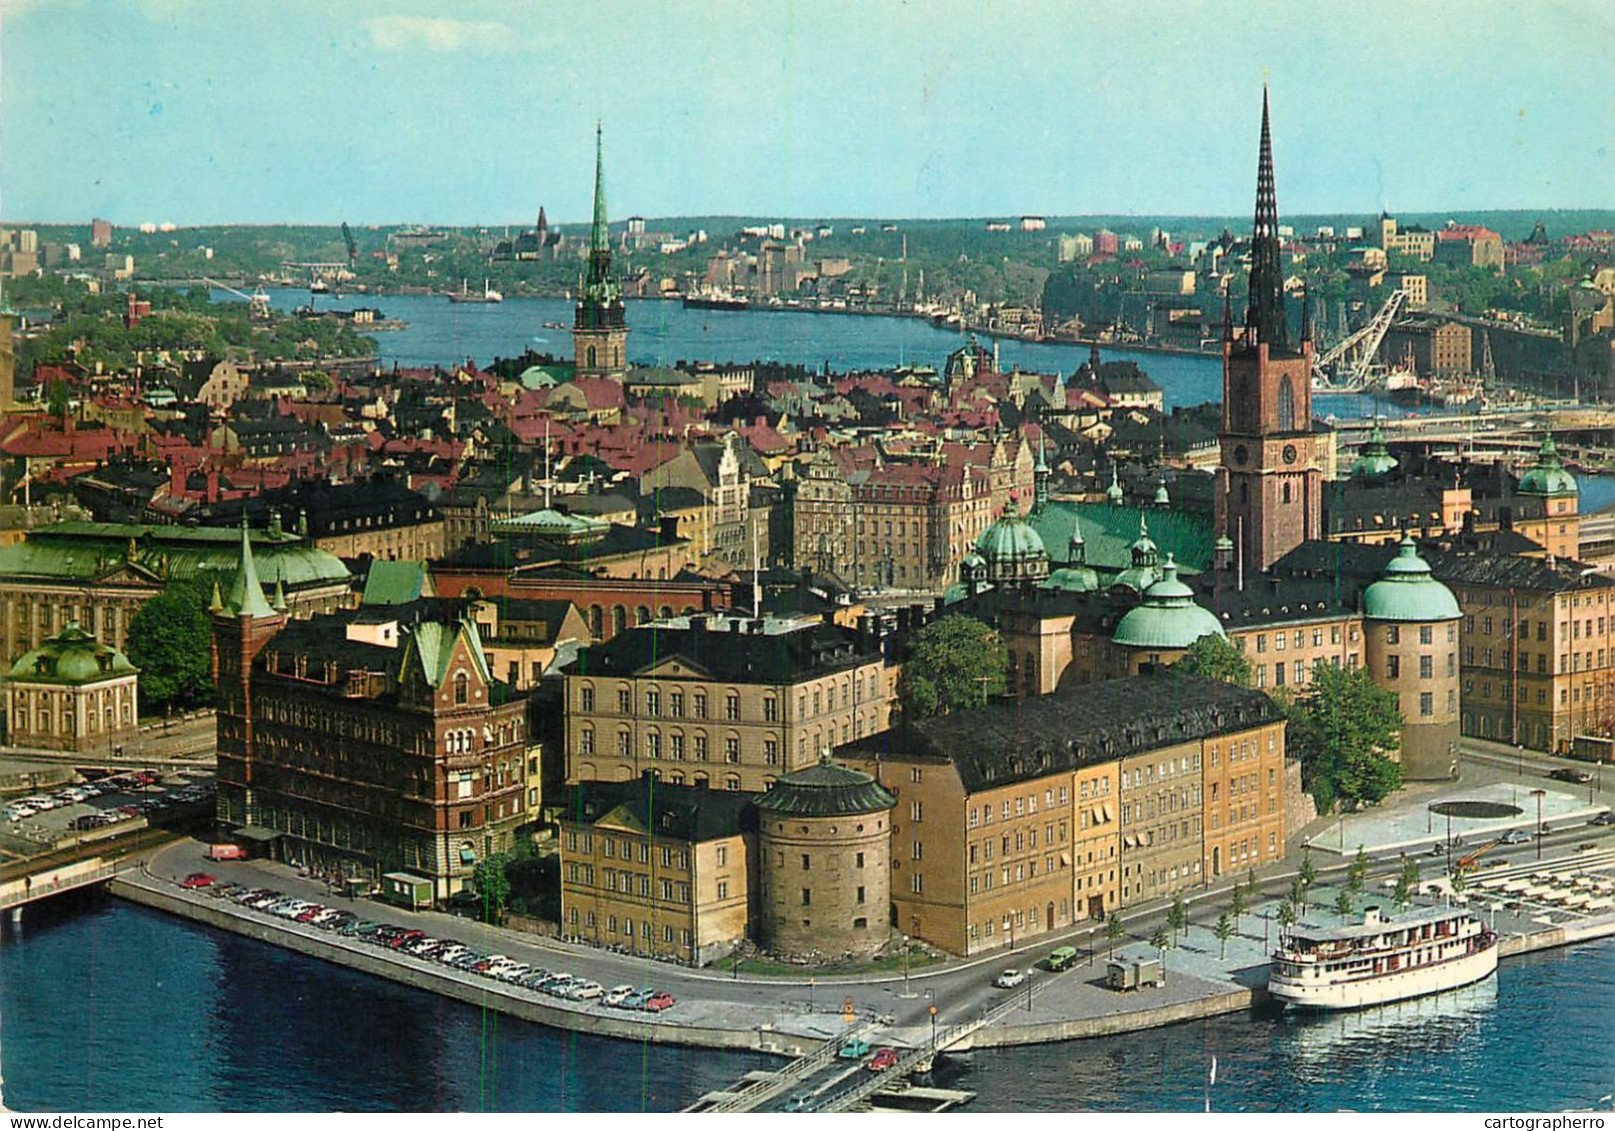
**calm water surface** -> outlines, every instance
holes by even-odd
[[[152,1110],[669,1111],[765,1062],[762,1057],[583,1037],[521,1022],[90,893],[30,908],[20,933],[7,926],[0,947],[0,1021],[6,1104],[17,1110]],[[1203,1107],[1208,1060],[1219,1057],[1213,1107],[1223,1111],[1548,1110],[1592,1105],[1615,1088],[1615,939],[1505,962],[1496,981],[1433,999],[1344,1016],[1308,1018],[1239,1015],[1128,1036],[968,1055],[943,1061],[937,1080],[980,1093],[973,1110],[1192,1111]]]

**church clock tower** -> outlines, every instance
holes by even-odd
[[[626,340],[628,332],[620,287],[612,272],[609,232],[604,196],[601,132],[597,124],[597,155],[593,220],[587,271],[580,284],[573,333],[576,376],[582,377],[605,377],[620,379],[626,374]]]
[[[1238,544],[1245,570],[1263,570],[1305,540],[1322,537],[1321,507],[1322,473],[1316,465],[1316,438],[1312,430],[1311,385],[1313,347],[1304,311],[1299,344],[1292,346],[1286,314],[1267,94],[1264,88],[1257,191],[1251,254],[1249,302],[1243,327],[1237,333],[1226,314],[1223,351],[1223,412],[1216,496],[1218,527]]]

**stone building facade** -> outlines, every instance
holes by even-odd
[[[7,672],[4,691],[6,703],[6,741],[14,746],[81,752],[112,753],[139,739],[136,690],[138,671],[120,651],[95,639],[72,621],[62,631],[20,657]]]

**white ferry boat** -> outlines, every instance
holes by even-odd
[[[1351,1009],[1407,999],[1474,983],[1494,973],[1497,963],[1497,936],[1463,907],[1418,908],[1394,920],[1383,917],[1378,907],[1368,907],[1362,923],[1332,927],[1298,924],[1290,928],[1273,957],[1268,986],[1270,997],[1286,1006],[1327,1010]]]

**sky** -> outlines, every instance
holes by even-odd
[[[1262,82],[1271,84],[1280,214],[1615,207],[1615,83],[1607,62],[1615,42],[1615,5],[1606,0],[996,0],[678,0],[258,0],[0,0],[0,222],[113,222],[530,224],[541,203],[555,223],[587,219],[591,202],[595,121],[603,121],[608,205],[613,216],[946,217],[1113,214],[1238,216],[1251,210]]]

